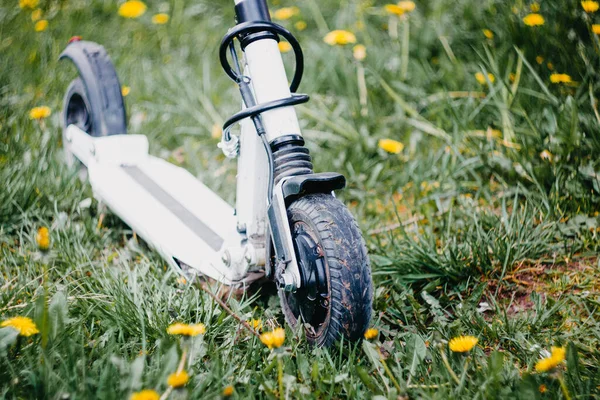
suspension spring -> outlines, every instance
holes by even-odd
[[[309,154],[309,150],[304,146],[304,139],[298,135],[288,135],[275,139],[270,145],[273,153],[274,167],[274,183],[275,185],[284,177],[308,174],[313,173],[313,165]]]

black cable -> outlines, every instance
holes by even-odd
[[[269,171],[267,205],[269,206],[271,201],[273,192],[274,164],[272,152],[266,137],[266,131],[264,127],[260,113],[264,111],[264,105],[257,106],[250,85],[250,81],[248,77],[242,75],[237,54],[232,40],[229,47],[237,74],[236,81],[239,87],[242,99],[247,108],[241,112],[236,114],[225,123],[223,129],[228,134],[230,125],[246,117],[251,117],[255,126],[258,135],[262,140],[268,159]],[[277,108],[282,106],[276,104],[273,108]],[[273,102],[264,104],[268,106]],[[292,98],[282,100],[289,100],[294,98]]]
[[[223,130],[227,129],[232,125],[241,120],[250,117],[254,117],[259,115],[263,112],[283,107],[291,106],[308,102],[310,98],[308,95],[302,94],[293,94],[291,97],[272,101],[258,105],[251,106],[246,108],[235,114],[224,122]]]
[[[269,168],[268,192],[267,201],[267,206],[270,206],[271,200],[273,195],[274,175],[274,166],[273,155],[268,142],[265,135],[259,135],[262,140],[267,153]]]
[[[290,87],[290,92],[296,92],[300,84],[302,78],[304,67],[304,58],[302,50],[299,43],[292,33],[280,25],[266,21],[251,21],[239,24],[229,30],[222,40],[219,51],[220,62],[227,75],[233,80],[238,82],[241,75],[232,69],[227,59],[227,51],[230,44],[236,38],[240,38],[248,34],[264,31],[283,36],[291,45],[296,58],[296,67]]]

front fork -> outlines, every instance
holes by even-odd
[[[282,289],[294,291],[303,285],[293,244],[286,207],[295,199],[310,193],[329,193],[346,185],[344,177],[333,173],[313,174],[311,159],[304,144],[295,110],[292,106],[308,101],[308,96],[293,94],[300,82],[303,70],[303,55],[300,46],[291,33],[281,26],[271,23],[265,0],[236,0],[236,13],[238,24],[230,30],[221,43],[220,54],[221,63],[227,74],[238,84],[245,108],[224,123],[221,146],[227,156],[235,156],[241,151],[238,167],[236,208],[238,215],[238,230],[245,234],[256,252],[266,253],[266,271]],[[292,46],[296,57],[296,70],[289,88],[283,61],[277,44],[280,35],[285,37]],[[246,67],[242,75],[234,45],[234,39],[238,40],[245,55]],[[229,131],[232,125],[242,120],[241,144]],[[272,271],[270,252],[272,242],[275,253],[274,271]],[[228,53],[232,59],[233,66],[229,64]]]

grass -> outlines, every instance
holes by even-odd
[[[196,285],[182,281],[110,211],[99,225],[101,210],[89,189],[62,160],[60,137],[61,97],[76,71],[56,59],[73,34],[104,44],[111,55],[123,84],[132,88],[126,99],[130,132],[147,134],[153,153],[185,167],[232,203],[236,163],[224,159],[210,133],[240,106],[236,89],[219,68],[215,49],[234,17],[230,2],[186,1],[149,2],[146,14],[132,21],[117,16],[118,2],[103,0],[39,1],[49,25],[46,31],[35,32],[30,10],[5,1],[0,9],[0,321],[18,315],[32,317],[41,334],[18,339],[11,328],[0,329],[0,398],[126,398],[145,387],[165,392],[167,376],[177,368],[183,347],[188,346],[190,383],[170,397],[217,398],[232,384],[235,398],[352,398],[590,398],[600,396],[600,277],[598,212],[600,200],[600,119],[598,110],[600,42],[591,27],[600,17],[584,12],[579,2],[563,0],[539,2],[545,25],[531,28],[521,20],[535,5],[527,1],[473,0],[417,2],[416,10],[400,19],[385,13],[383,1],[298,1],[299,15],[281,22],[297,35],[308,58],[301,91],[311,95],[311,102],[296,108],[318,171],[335,170],[347,176],[349,187],[338,195],[350,206],[364,232],[372,260],[375,290],[373,326],[380,331],[377,339],[357,344],[343,343],[329,350],[310,348],[300,333],[287,329],[284,353],[269,351]],[[261,318],[265,330],[284,325],[277,298],[257,293],[227,298],[227,306],[244,319]],[[330,48],[321,38],[332,29],[351,29],[367,50],[366,60],[354,61],[351,46]],[[165,331],[175,321],[206,324],[207,333],[183,344]],[[567,348],[566,362],[550,373],[536,373],[535,364],[553,345]],[[477,336],[479,344],[465,356],[450,352],[446,341],[461,334]],[[51,247],[47,254],[36,249],[35,235],[40,226],[50,227]],[[385,137],[403,142],[401,154],[388,154],[376,145]],[[29,120],[30,108],[47,104],[54,112],[44,121]],[[150,16],[162,10],[171,16],[166,25],[152,25]],[[572,83],[551,84],[551,73],[568,73]],[[357,81],[363,68],[367,103]],[[480,84],[474,77],[477,72],[494,75]],[[302,19],[308,27],[300,33],[293,25]],[[482,29],[491,29],[494,38],[485,38]]]

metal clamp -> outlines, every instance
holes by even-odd
[[[221,141],[216,146],[221,149],[224,155],[228,158],[233,159],[238,157],[240,148],[239,139],[236,135],[229,135],[228,141],[223,134]]]

